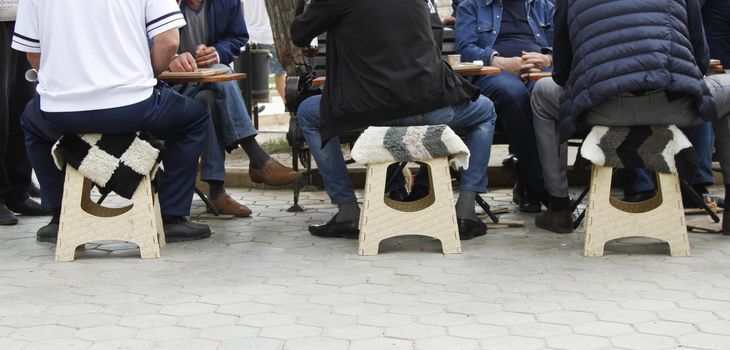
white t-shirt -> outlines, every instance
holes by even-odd
[[[38,92],[41,98],[41,110],[48,112],[66,112],[105,109],[131,105],[149,97],[156,82],[151,63],[150,50],[151,38],[168,30],[185,26],[185,21],[175,0],[20,0],[12,46],[16,50],[33,53],[41,53]]]
[[[245,23],[249,34],[250,41],[259,43],[273,45],[274,41],[269,18],[264,0],[242,0]]]

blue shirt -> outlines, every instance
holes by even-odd
[[[507,57],[520,57],[523,51],[528,52],[541,52],[541,46],[537,43],[527,18],[527,11],[525,2],[522,0],[502,0],[503,7],[502,18],[500,31],[492,48],[502,56]]]
[[[490,64],[492,56],[496,53],[493,47],[501,30],[503,6],[508,0],[462,0],[457,9],[455,35],[457,50],[462,55],[462,61],[482,60],[486,64]],[[542,50],[536,50],[547,54],[552,48],[554,6],[551,0],[520,0],[521,4],[526,4],[529,25],[535,41]]]

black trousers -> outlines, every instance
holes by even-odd
[[[15,22],[0,22],[0,202],[18,202],[28,197],[27,188],[30,183],[31,175],[31,168],[27,155],[24,140],[24,135],[20,125],[20,116],[26,105],[35,96],[35,84],[26,81],[24,77],[25,73],[30,67],[24,53],[11,49],[11,43]]]

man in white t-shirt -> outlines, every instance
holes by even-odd
[[[269,50],[272,55],[270,62],[271,73],[275,74],[275,83],[277,91],[283,100],[285,96],[286,72],[278,59],[273,36],[269,17],[264,0],[241,0],[243,7],[245,20],[249,34],[250,42],[255,43],[259,49]]]
[[[53,144],[62,134],[95,133],[113,134],[146,131],[165,141],[167,150],[163,159],[164,169],[159,194],[167,241],[188,241],[211,236],[208,226],[191,222],[184,219],[189,213],[199,155],[203,144],[209,116],[204,106],[175,92],[169,88],[158,85],[155,76],[166,69],[174,58],[179,42],[178,28],[186,24],[174,0],[80,0],[68,1],[20,0],[12,47],[26,53],[39,75],[38,96],[27,105],[22,118],[29,158],[41,185],[43,206],[56,212],[51,223],[37,231],[37,240],[55,243],[62,196],[63,174],[55,166],[50,152]]]

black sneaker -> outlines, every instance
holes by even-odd
[[[190,241],[204,239],[210,237],[211,233],[210,229],[208,225],[192,222],[181,216],[167,216],[163,215],[163,226],[166,243]]]
[[[7,202],[6,204],[9,209],[15,213],[20,214],[24,216],[47,216],[52,215],[52,211],[44,208],[37,202],[31,198],[28,197],[21,201],[10,203],[12,202]]]
[[[13,212],[8,209],[4,203],[0,203],[0,225],[8,226],[17,224],[18,223],[18,219],[14,214]]]
[[[643,202],[652,198],[657,194],[655,190],[647,190],[649,191],[645,191],[637,192],[638,193],[625,194],[622,200],[623,202],[636,203]]]
[[[52,211],[54,212],[53,216],[50,222],[46,226],[42,227],[37,231],[36,240],[40,242],[44,242],[49,243],[56,244],[59,229],[60,215],[60,210]]]

